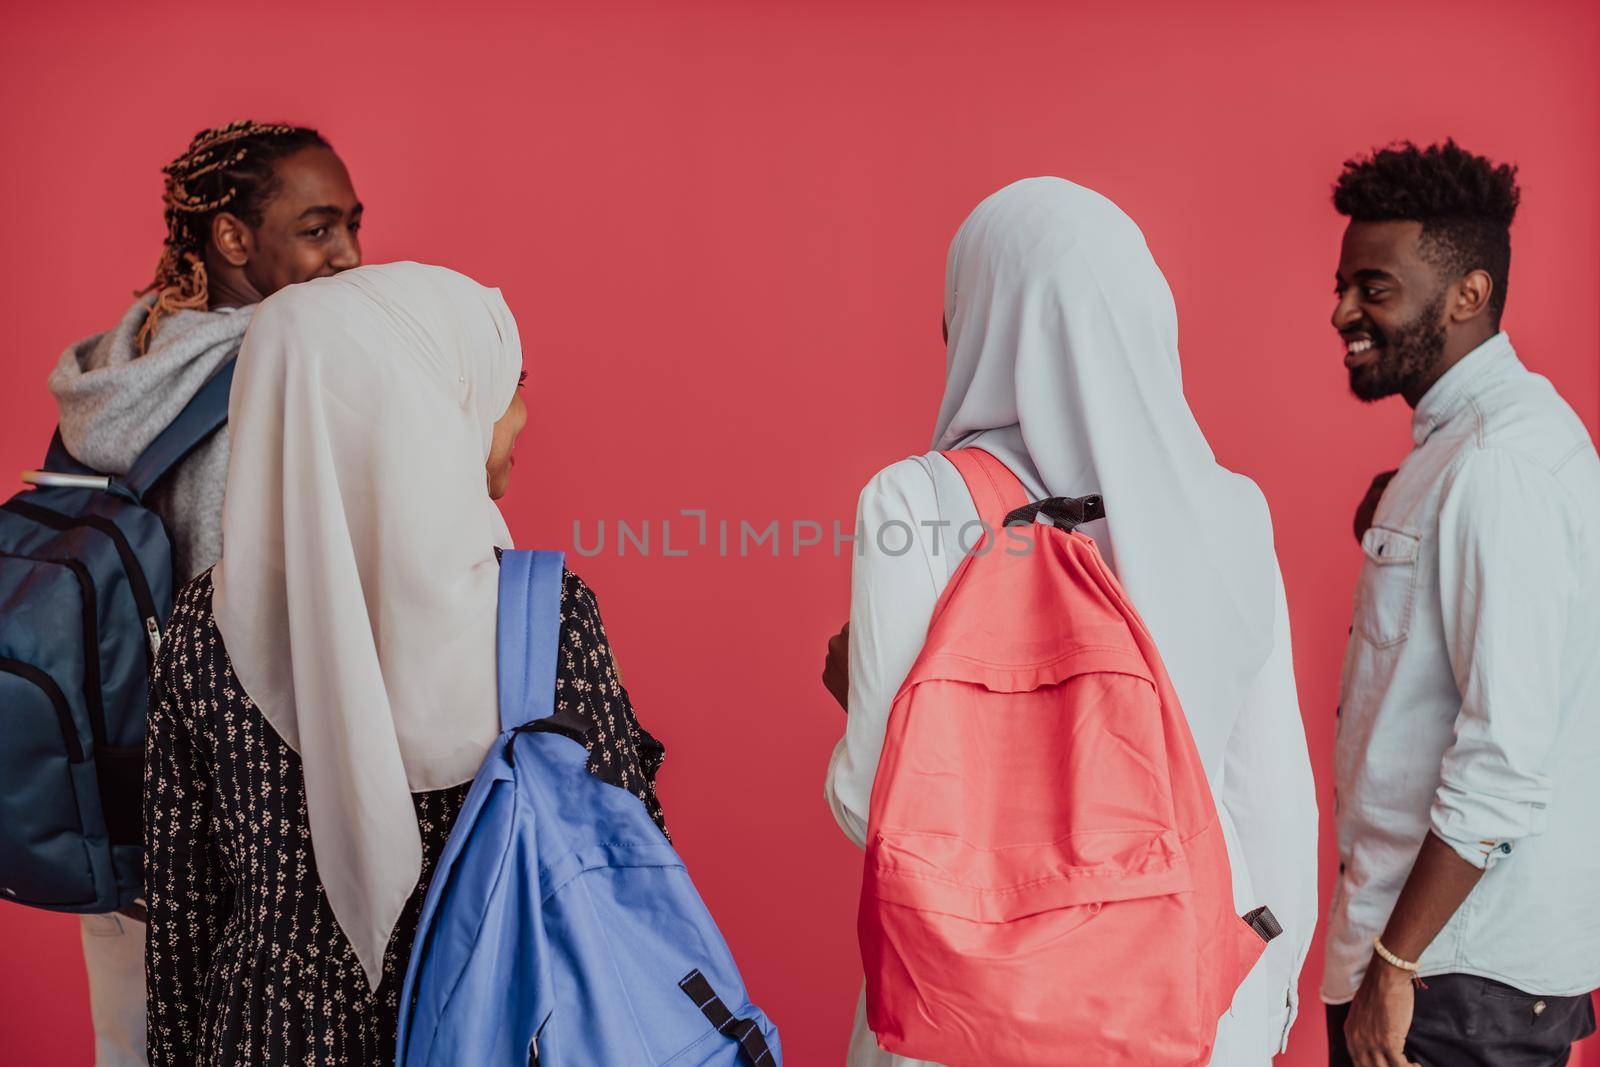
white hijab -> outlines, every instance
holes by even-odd
[[[235,672],[251,700],[302,761],[316,867],[335,917],[376,990],[389,937],[421,874],[421,845],[411,795],[471,780],[498,732],[495,651],[498,570],[495,547],[510,547],[509,532],[487,491],[485,466],[494,424],[512,402],[522,363],[517,327],[499,292],[444,268],[404,262],[366,267],[283,289],[260,304],[238,357],[230,404],[231,453],[223,514],[224,554],[214,573],[216,619]]]
[[[1035,471],[1051,495],[1076,497],[1100,492],[1106,499],[1105,531],[1094,537],[1150,628],[1179,695],[1208,772],[1215,774],[1234,721],[1274,642],[1275,561],[1270,516],[1264,499],[1252,481],[1219,466],[1182,393],[1174,300],[1137,226],[1115,204],[1091,190],[1052,176],[1019,181],[986,198],[963,223],[949,248],[945,301],[948,332],[948,378],[934,437],[934,449],[948,449],[986,430],[981,444],[1016,471]]]

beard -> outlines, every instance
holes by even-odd
[[[1386,333],[1369,325],[1378,355],[1372,364],[1349,370],[1350,389],[1357,398],[1370,403],[1403,392],[1411,385],[1424,379],[1436,364],[1443,351],[1446,338],[1445,326],[1442,321],[1445,295],[1442,291],[1433,302],[1410,321]]]

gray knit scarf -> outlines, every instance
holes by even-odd
[[[75,460],[105,474],[124,475],[134,461],[226,360],[237,354],[255,306],[217,311],[180,310],[163,319],[145,355],[138,354],[135,338],[149,308],[149,297],[135,303],[112,330],[70,345],[51,374],[47,385],[57,402],[63,443]],[[151,493],[146,502],[165,522],[174,544],[177,583],[186,581],[213,565],[221,555],[221,510],[227,470],[228,445],[225,428],[178,465]]]

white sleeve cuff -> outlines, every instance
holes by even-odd
[[[841,800],[835,785],[835,776],[841,760],[846,755],[846,743],[842,738],[837,744],[829,762],[824,789],[824,796],[834,817],[842,832],[859,847],[865,848],[867,825]]]
[[[1487,870],[1514,851],[1514,842],[1508,840],[1464,838],[1456,834],[1440,831],[1437,817],[1434,821],[1433,833],[1467,863],[1481,870]]]
[[[1291,982],[1287,989],[1285,1014],[1280,1036],[1280,1042],[1277,1053],[1281,1055],[1287,1051],[1290,1032],[1298,1016],[1299,999],[1297,984]]]

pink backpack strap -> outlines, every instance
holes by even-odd
[[[971,494],[980,519],[993,530],[999,530],[1010,512],[1029,503],[1030,499],[1020,480],[997,458],[981,448],[969,447],[939,453],[957,469]]]

